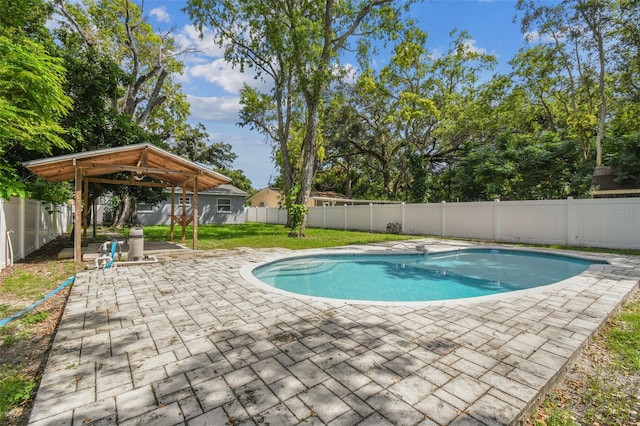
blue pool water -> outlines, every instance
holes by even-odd
[[[305,295],[340,299],[378,301],[430,301],[474,297],[532,288],[557,282],[581,273],[594,263],[602,263],[572,257],[513,250],[479,249],[467,249],[434,254],[331,254],[289,258],[262,265],[253,270],[254,276],[268,285],[286,291]]]

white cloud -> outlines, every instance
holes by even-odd
[[[469,52],[483,55],[487,54],[487,50],[484,48],[479,47],[476,45],[477,41],[472,39],[464,42],[465,47]]]
[[[237,123],[239,120],[238,114],[240,109],[240,97],[203,97],[191,95],[187,95],[187,99],[191,107],[191,118],[197,121],[211,121],[218,122]]]
[[[153,17],[159,22],[163,22],[166,23],[168,22],[172,19],[164,6],[160,7],[157,7],[150,10],[149,14]]]
[[[556,40],[550,35],[545,33],[541,33],[537,30],[533,30],[524,34],[524,38],[527,43],[550,43]],[[564,34],[557,35],[559,40],[562,41],[566,38]]]
[[[252,68],[246,67],[243,73],[239,67],[235,67],[231,64],[222,58],[219,58],[207,63],[189,66],[187,71],[189,79],[196,78],[201,78],[210,83],[216,84],[226,92],[238,94],[245,84],[263,91],[269,90],[272,83],[266,82],[256,78],[256,74]]]
[[[174,39],[181,50],[195,50],[202,55],[215,58],[224,56],[224,51],[214,40],[211,30],[204,28],[202,37],[200,37],[200,32],[194,25],[186,25],[175,35]]]

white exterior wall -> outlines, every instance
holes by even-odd
[[[67,205],[56,206],[49,203],[45,204],[39,201],[21,198],[12,198],[8,201],[0,199],[0,270],[5,268],[10,261],[9,243],[11,245],[13,254],[13,262],[22,259],[65,232],[72,224],[73,218],[71,207]]]
[[[640,198],[588,199],[575,200],[570,198],[565,200],[504,201],[461,203],[371,205],[310,207],[307,226],[314,227],[380,232],[385,232],[388,223],[400,223],[404,234],[465,238],[504,242],[640,249]],[[266,222],[263,218],[265,208],[247,208],[247,221]],[[286,224],[286,211],[282,210],[278,222],[267,222]]]
[[[246,216],[244,208],[244,197],[235,195],[223,195],[207,193],[201,193],[198,197],[198,224],[233,224],[244,223]],[[171,200],[167,199],[148,210],[138,210],[138,218],[141,224],[145,226],[152,225],[170,225],[171,221]],[[231,204],[229,212],[218,212],[218,199],[229,199]],[[179,203],[182,194],[176,193],[174,198],[175,206],[174,214],[178,216],[182,216],[182,207]],[[189,204],[185,209],[185,214],[190,218],[193,214],[193,207]],[[187,195],[193,202],[193,193]]]

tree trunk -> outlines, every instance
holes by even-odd
[[[319,123],[320,95],[316,94],[309,97],[307,104],[307,122],[305,135],[302,146],[302,164],[300,180],[300,190],[296,199],[296,203],[307,205],[309,199],[312,186],[315,167],[315,162],[317,150],[317,138]],[[305,232],[307,217],[305,213],[300,229],[299,235],[304,238]]]
[[[346,185],[345,194],[347,198],[351,198],[352,196],[352,189],[353,183],[352,172],[350,164],[347,162],[346,168],[345,173],[346,171]]]
[[[129,195],[123,197],[122,201],[116,210],[114,217],[113,227],[116,229],[121,229],[126,226],[134,224],[137,220],[137,203],[135,199]]]

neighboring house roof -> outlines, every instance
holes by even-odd
[[[314,200],[323,201],[339,201],[350,202],[360,204],[396,204],[401,203],[397,201],[377,200],[369,200],[353,199],[349,198],[342,194],[337,193],[332,191],[310,191],[310,199]],[[281,194],[281,191],[277,188],[264,188],[249,198],[250,202],[253,198],[266,191],[272,191]]]
[[[211,194],[226,195],[243,196],[245,197],[249,195],[248,193],[230,184],[223,184],[218,186],[217,186],[204,191],[201,191],[200,194],[204,193]]]
[[[199,194],[212,194],[216,195],[239,196],[244,196],[244,197],[248,196],[248,193],[230,184],[223,184],[203,191],[199,191]],[[176,188],[176,194],[180,194],[180,188]],[[191,191],[187,191],[187,193],[194,193]]]
[[[348,199],[345,195],[341,194],[331,191],[311,191],[310,194],[310,198],[321,199],[344,199],[344,200]]]

